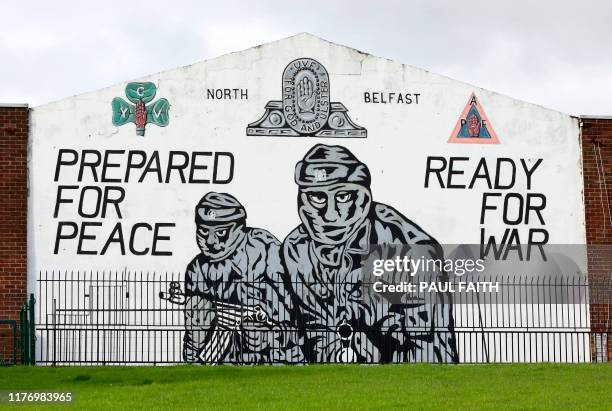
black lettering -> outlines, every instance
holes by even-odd
[[[73,199],[64,199],[61,195],[62,191],[65,189],[74,190],[79,188],[78,186],[74,185],[61,185],[57,187],[56,203],[54,213],[54,218],[57,218],[59,213],[59,207],[61,203],[73,203]]]
[[[522,220],[524,204],[524,201],[522,195],[517,193],[507,193],[504,199],[504,212],[502,213],[502,217],[504,224],[511,225],[515,225],[519,224]],[[512,197],[518,199],[518,206],[516,219],[512,220],[508,216],[510,208],[509,201]]]
[[[495,206],[491,206],[487,205],[487,199],[490,197],[501,197],[501,193],[483,193],[482,205],[481,210],[480,224],[484,224],[485,218],[485,214],[486,210],[495,210],[498,208]]]
[[[447,163],[446,159],[443,157],[432,156],[428,156],[427,159],[425,180],[424,187],[427,188],[429,187],[429,179],[430,173],[435,173],[441,188],[445,188],[443,180],[441,176],[442,171],[446,169]],[[433,161],[437,161],[441,162],[441,168],[433,168],[432,163]]]
[[[55,243],[54,250],[54,254],[58,254],[59,246],[61,240],[66,239],[72,239],[76,238],[78,231],[78,227],[76,223],[68,221],[63,221],[58,223]],[[63,233],[63,227],[72,227],[72,232],[67,234]]]
[[[498,158],[496,165],[496,172],[495,181],[494,185],[495,189],[509,189],[513,187],[515,182],[516,176],[516,168],[515,164],[513,160],[509,158]],[[510,164],[511,168],[511,182],[505,185],[501,183],[500,178],[502,174],[501,169],[501,165],[504,163]]]
[[[182,151],[171,151],[169,155],[169,161],[166,176],[165,183],[169,183],[172,170],[177,170],[179,174],[180,179],[182,183],[186,182],[183,170],[188,167],[189,161],[189,156],[186,152]],[[175,156],[181,156],[183,159],[180,164],[174,164],[174,160]]]
[[[513,228],[510,235],[508,239],[508,243],[505,248],[505,251],[503,259],[506,260],[511,250],[517,251],[516,252],[520,261],[523,261],[523,258],[521,245],[518,230]],[[507,232],[510,229],[506,229]]]
[[[547,244],[549,238],[549,234],[547,230],[539,228],[529,229],[528,242],[529,246],[527,252],[527,259],[530,259],[531,255],[531,249],[533,245],[537,246],[544,261],[548,261],[543,245]],[[536,241],[535,238],[536,235],[540,235],[542,236],[540,241]]]
[[[156,151],[154,151],[145,168],[141,176],[138,181],[139,183],[143,182],[145,178],[148,173],[155,173],[157,177],[157,183],[163,183],[161,169],[159,157],[159,153]]]
[[[83,174],[85,167],[90,167],[92,176],[94,182],[98,182],[98,178],[96,168],[100,165],[101,161],[101,155],[99,151],[95,150],[83,150],[82,152],[80,165],[79,169],[78,180],[80,183],[82,180]],[[90,154],[93,155],[95,159],[92,161],[88,161],[86,157]]]
[[[216,152],[214,156],[213,179],[213,184],[226,184],[232,181],[234,172],[234,157],[232,153],[228,152]],[[219,164],[219,158],[223,156],[229,158],[229,166],[228,168],[229,172],[229,176],[223,180],[218,178]]]
[[[495,260],[500,260],[508,235],[509,230],[505,229],[499,248],[496,242],[494,236],[490,236],[485,242],[485,229],[481,227],[480,253],[480,258],[485,259],[489,254],[492,249]]]
[[[80,199],[79,202],[78,213],[81,217],[86,218],[91,218],[95,217],[99,214],[100,208],[100,201],[102,197],[102,189],[97,186],[85,186],[81,191]],[[95,204],[95,208],[93,212],[88,214],[84,211],[85,195],[89,190],[93,190],[96,194]]]
[[[454,164],[455,162],[464,161],[468,161],[470,157],[451,157],[449,161],[448,173],[447,176],[447,188],[458,189],[462,189],[466,188],[466,184],[452,184],[452,177],[455,175],[463,175],[465,171],[461,170],[453,170]]]
[[[96,255],[98,251],[92,250],[83,250],[83,240],[95,240],[97,236],[93,235],[88,235],[85,233],[87,227],[101,227],[103,223],[99,222],[81,222],[81,228],[78,242],[77,251],[77,255]]]
[[[484,178],[487,182],[487,186],[490,190],[492,187],[491,182],[485,158],[481,158],[476,169],[476,170],[468,187],[470,189],[472,189],[475,183],[476,179],[480,178]],[[483,169],[482,173],[481,175],[481,169]]]
[[[123,235],[121,223],[119,221],[113,229],[108,239],[102,249],[99,255],[105,255],[108,248],[111,243],[118,243],[121,251],[121,255],[125,255],[125,248]]]
[[[526,175],[527,181],[527,190],[531,189],[531,176],[542,162],[544,160],[540,157],[531,168],[528,168],[528,166],[524,160],[525,159],[520,159],[521,163]]]
[[[165,241],[170,240],[170,236],[163,236],[159,234],[160,228],[167,227],[175,227],[175,223],[157,223],[155,225],[153,239],[152,250],[151,255],[158,256],[171,256],[173,252],[169,251],[157,251],[157,241]]]
[[[146,158],[146,152],[138,150],[136,151],[129,151],[124,182],[129,182],[130,173],[132,169],[138,169],[142,168],[145,164]],[[140,156],[140,161],[137,163],[134,162],[133,158],[137,156]]]
[[[134,243],[136,236],[136,231],[140,228],[145,228],[149,231],[152,231],[152,226],[146,223],[137,223],[135,224],[134,224],[131,230],[130,236],[129,247],[130,252],[135,255],[145,255],[149,252],[149,248],[145,248],[144,250],[140,251],[135,249],[134,244]]]
[[[121,163],[113,163],[109,162],[109,156],[115,154],[121,154],[125,153],[125,150],[106,150],[104,155],[104,159],[102,171],[102,177],[101,181],[107,183],[116,183],[121,182],[121,178],[107,178],[106,173],[109,168],[116,168],[120,167]]]
[[[546,225],[543,218],[541,212],[546,206],[546,199],[545,195],[538,193],[528,193],[527,196],[525,215],[525,223],[529,225],[529,217],[532,210],[536,212],[536,215],[542,225]],[[531,203],[533,199],[540,199],[539,204],[535,205]]]
[[[196,159],[200,156],[205,157],[212,156],[212,152],[193,152],[191,159],[191,165],[189,179],[189,183],[202,183],[206,184],[210,183],[210,179],[198,179],[194,178],[194,174],[195,170],[204,170],[208,169],[208,165],[196,164]]]
[[[125,191],[122,187],[118,186],[106,186],[104,190],[104,194],[101,217],[106,218],[107,207],[110,203],[115,206],[115,211],[118,218],[122,218],[122,216],[119,205],[125,198]],[[116,192],[120,194],[115,198],[111,197],[110,192]]]
[[[56,166],[54,181],[57,182],[59,178],[60,170],[61,165],[75,165],[78,160],[78,154],[75,150],[69,149],[59,149],[58,156]],[[72,154],[72,160],[64,160],[64,154]]]

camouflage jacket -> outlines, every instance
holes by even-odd
[[[319,251],[303,225],[298,226],[283,242],[283,259],[287,273],[286,284],[293,298],[293,314],[304,339],[304,351],[307,361],[316,362],[454,362],[458,361],[450,300],[445,295],[436,304],[394,304],[382,302],[371,295],[363,295],[362,282],[362,270],[364,257],[368,255],[371,245],[396,244],[420,244],[434,257],[440,257],[443,251],[437,242],[416,225],[389,206],[372,202],[369,214],[363,223],[341,250],[341,263],[336,267],[325,266],[318,256],[323,252],[335,252],[328,250]]]
[[[280,243],[273,235],[264,230],[247,227],[247,233],[233,254],[224,260],[212,262],[201,253],[188,264],[185,275],[185,327],[183,352],[185,361],[211,363],[227,362],[244,363],[277,362],[299,362],[301,358],[294,342],[290,341],[291,327],[287,295],[281,278],[282,268],[279,255]]]

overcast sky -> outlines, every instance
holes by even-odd
[[[512,1],[470,0],[414,0],[396,1],[376,0],[208,1],[155,0],[53,1],[29,1],[5,2],[0,10],[0,102],[37,105],[164,70],[186,65],[302,32],[308,32],[331,41],[436,72],[517,98],[572,114],[612,115],[612,3],[608,0],[516,0]]]

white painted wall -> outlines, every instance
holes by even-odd
[[[297,188],[293,179],[294,166],[315,143],[344,144],[371,169],[374,200],[393,206],[442,243],[478,243],[480,239],[480,210],[484,189],[456,190],[423,187],[427,155],[473,157],[466,167],[467,175],[482,155],[493,163],[498,157],[544,159],[534,176],[532,191],[545,194],[548,202],[544,214],[551,244],[580,244],[585,242],[579,128],[576,118],[406,65],[372,56],[301,33],[293,37],[181,68],[144,77],[134,81],[153,81],[157,86],[157,98],[165,97],[170,103],[170,125],[164,128],[147,125],[145,137],[137,137],[133,123],[116,128],[111,121],[111,100],[115,97],[125,98],[124,90],[127,82],[69,98],[32,109],[29,151],[28,282],[31,291],[36,291],[36,274],[42,270],[141,270],[181,272],[198,251],[194,238],[194,205],[208,191],[226,191],[237,197],[247,208],[249,226],[265,228],[282,240],[299,222],[296,207]],[[53,249],[58,221],[53,215],[58,184],[76,184],[77,167],[62,170],[60,182],[53,181],[58,149],[74,149],[159,151],[163,159],[170,150],[195,151],[231,151],[235,158],[235,177],[229,185],[125,183],[126,197],[121,207],[125,226],[138,222],[174,222],[170,257],[120,255],[116,250],[105,256],[76,256],[74,241],[55,256]],[[260,118],[268,100],[281,100],[281,77],[286,64],[299,57],[314,58],[325,66],[330,76],[332,101],[342,102],[348,109],[351,120],[368,130],[368,139],[274,138],[245,136],[246,125]],[[476,94],[501,142],[497,145],[446,143],[472,91]],[[419,104],[364,104],[364,91],[420,93]],[[248,88],[248,100],[206,100],[206,88]],[[81,221],[73,207],[62,205],[59,219]],[[506,227],[499,218],[489,218],[486,229],[500,234]],[[108,234],[116,221],[107,219],[101,232]],[[517,191],[526,192],[525,181],[519,173]],[[99,250],[106,239],[102,233],[99,241],[88,243]]]

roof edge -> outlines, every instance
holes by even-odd
[[[0,107],[3,108],[27,108],[29,107],[28,103],[0,103]]]
[[[600,120],[612,120],[612,115],[579,115],[579,118],[583,119]]]

